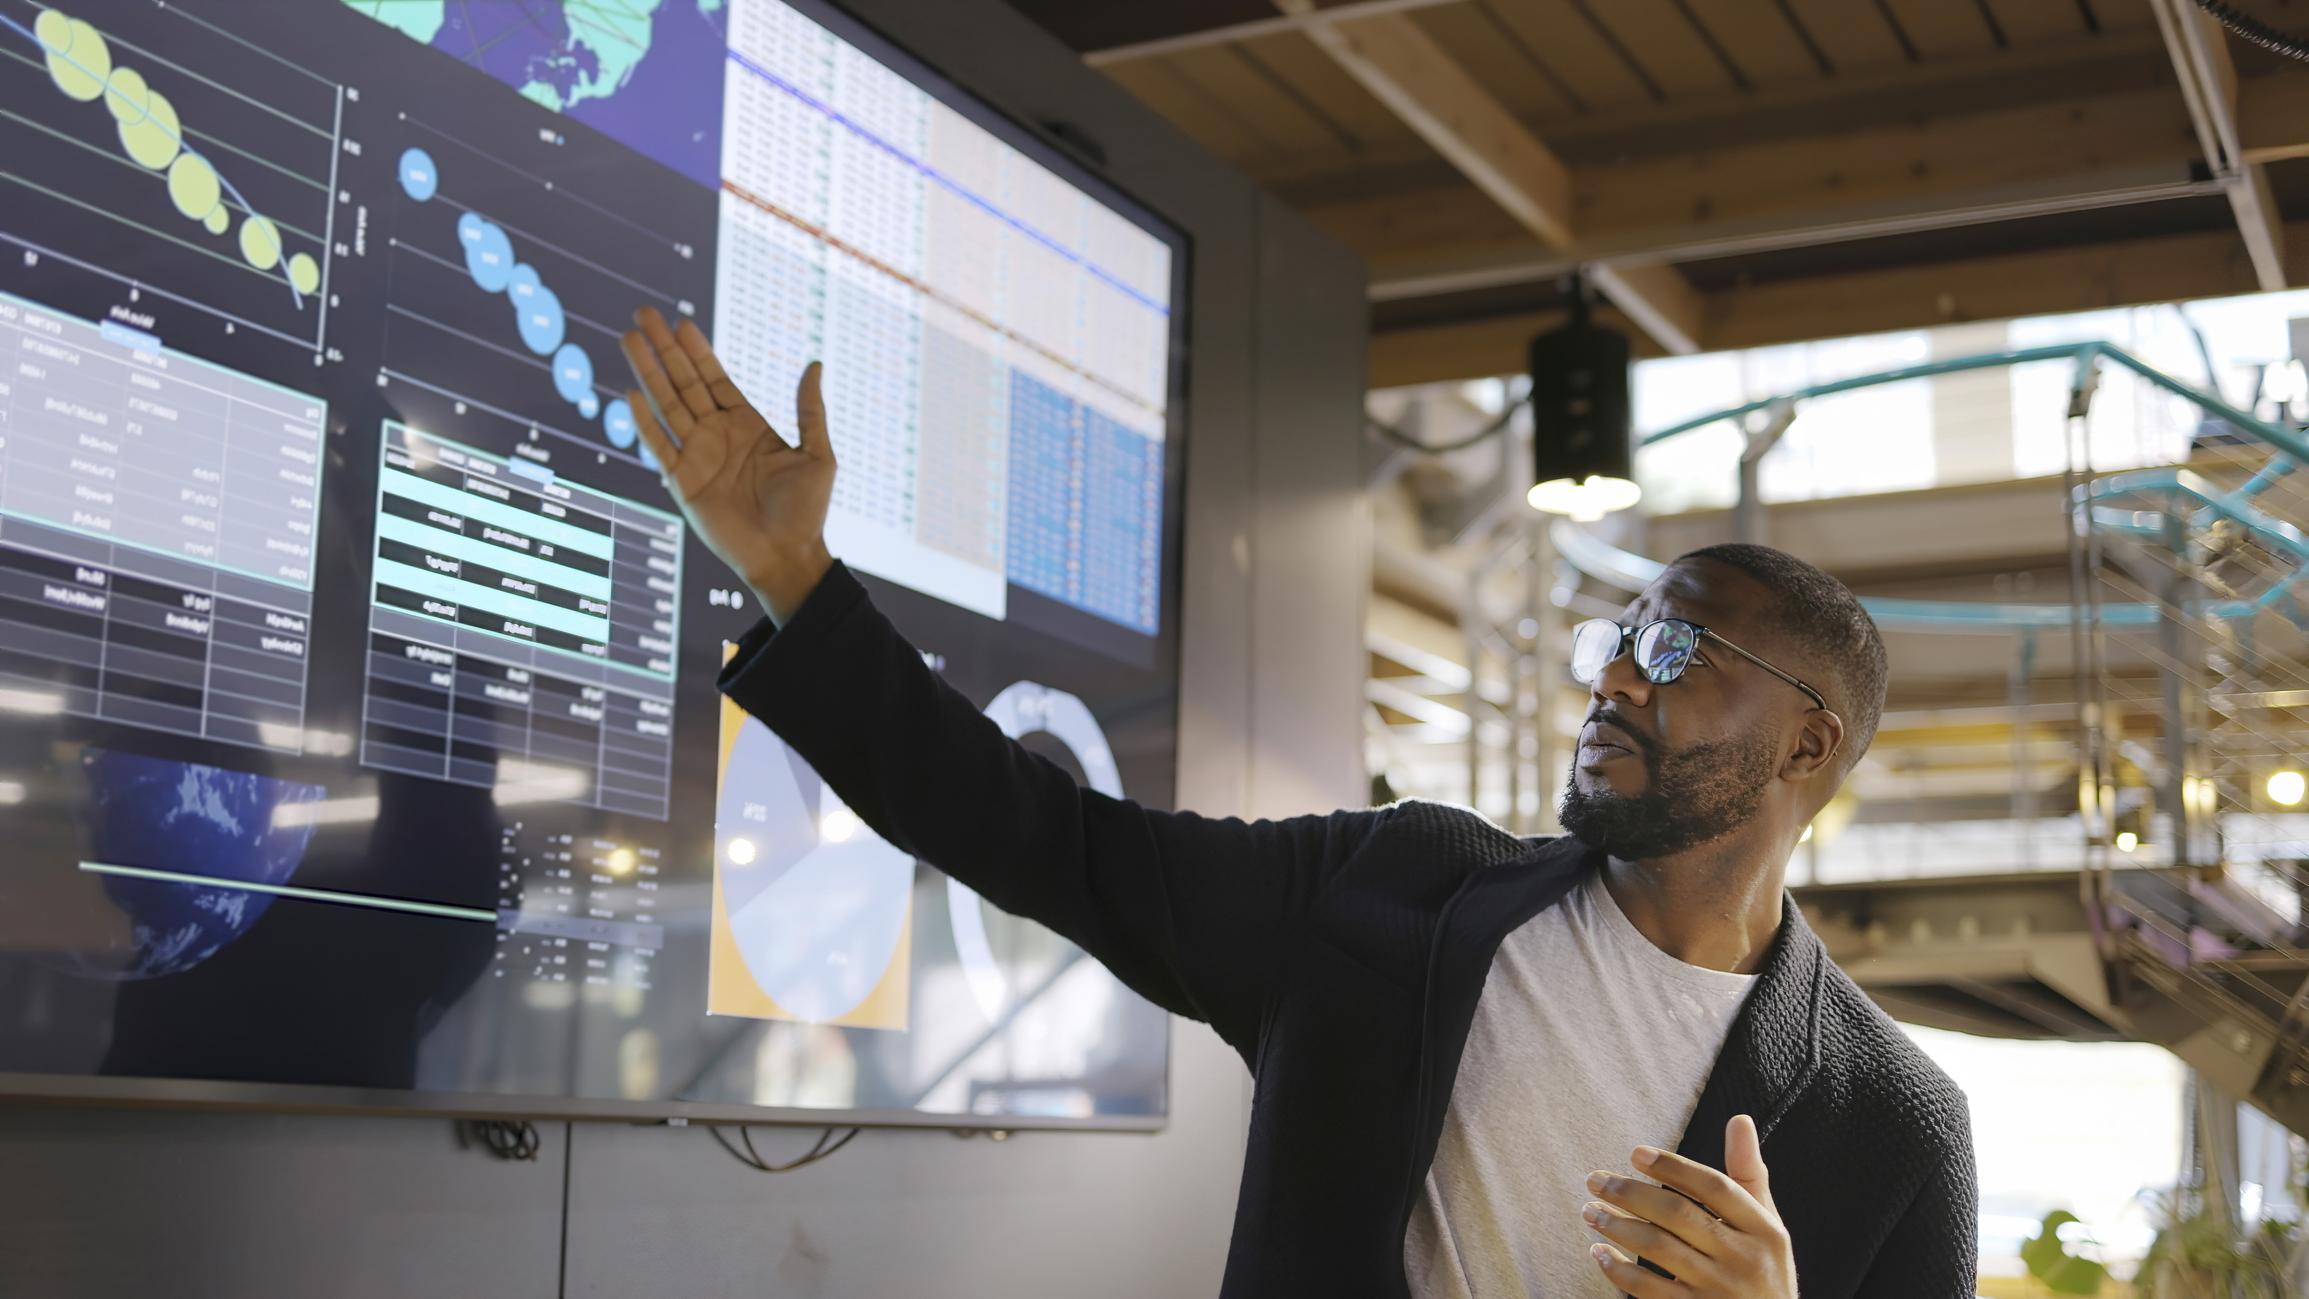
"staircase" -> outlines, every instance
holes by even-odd
[[[2309,936],[2300,922],[2309,879],[2295,839],[2309,835],[2300,791],[2270,787],[2272,774],[2309,768],[2309,622],[2297,590],[2309,573],[2309,496],[2293,473],[2309,456],[2295,428],[2261,421],[2105,348],[2081,366],[2071,405],[2071,575],[2086,696],[2080,703],[2080,806],[2087,844],[2078,902],[2104,968],[2108,1019],[2131,1036],[2168,1047],[2218,1089],[2247,1099],[2295,1131],[2309,1132]],[[2089,367],[2122,366],[2149,380],[2196,425],[2186,466],[2095,474],[2085,431],[2098,374]]]

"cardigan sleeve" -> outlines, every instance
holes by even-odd
[[[1960,1141],[1944,1154],[1934,1174],[1925,1182],[1879,1248],[1858,1294],[1891,1299],[1973,1299],[1976,1293],[1979,1244],[1978,1197],[1973,1153],[1969,1141]]]
[[[743,638],[717,683],[728,697],[779,735],[865,823],[888,842],[952,876],[1001,909],[1040,922],[1082,948],[1134,990],[1170,1011],[1210,1023],[1245,1059],[1253,1058],[1281,936],[1296,928],[1318,879],[1353,850],[1384,812],[1356,811],[1256,822],[1156,810],[1079,786],[1067,771],[1015,742],[927,665],[872,602],[858,578],[839,560],[781,628],[763,619]]]

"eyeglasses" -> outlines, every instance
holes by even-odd
[[[1576,681],[1592,688],[1632,637],[1635,663],[1652,684],[1665,684],[1679,679],[1693,659],[1700,641],[1704,637],[1735,653],[1805,693],[1821,710],[1829,707],[1817,689],[1705,627],[1678,618],[1656,620],[1632,631],[1609,619],[1590,619],[1574,626],[1571,639],[1571,674]]]

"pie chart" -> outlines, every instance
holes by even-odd
[[[957,953],[975,1002],[990,1023],[998,1023],[1013,1007],[1021,989],[1036,987],[1074,955],[1076,948],[1047,929],[994,908],[961,883],[947,879],[948,909]],[[1064,744],[1091,788],[1112,797],[1123,797],[1122,783],[1108,742],[1087,704],[1074,695],[1029,681],[1018,681],[1002,690],[983,711],[1012,739],[1044,733]]]
[[[769,729],[726,702],[715,842],[715,890],[708,1011],[715,1013],[899,1029],[906,1027],[907,948],[915,862],[867,828],[815,772]]]

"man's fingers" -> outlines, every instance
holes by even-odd
[[[1768,1172],[1760,1148],[1760,1139],[1752,1115],[1741,1114],[1733,1117],[1727,1124],[1725,1147],[1725,1173],[1765,1207],[1776,1212],[1769,1189]]]
[[[1644,1269],[1610,1245],[1599,1244],[1591,1247],[1591,1253],[1605,1275],[1618,1290],[1637,1299],[1683,1299],[1692,1292],[1682,1283]]]
[[[675,329],[675,337],[683,352],[694,366],[712,398],[723,409],[743,408],[749,404],[743,394],[729,378],[704,333],[693,321],[685,320]]]
[[[660,467],[670,486],[674,477],[681,450],[664,428],[641,392],[632,390],[626,395],[641,439]]]
[[[702,417],[714,413],[717,406],[703,379],[661,314],[654,307],[643,307],[636,311],[635,319],[668,376],[679,399],[694,415]]]
[[[1762,1233],[1776,1228],[1776,1216],[1768,1212],[1744,1187],[1722,1172],[1676,1154],[1647,1147],[1637,1147],[1633,1159],[1637,1169],[1666,1186],[1693,1199],[1736,1231],[1752,1234]]]
[[[1688,1284],[1720,1275],[1720,1270],[1704,1255],[1657,1225],[1614,1211],[1600,1203],[1590,1203],[1582,1213],[1590,1228],[1623,1248],[1628,1255],[1647,1260]]]
[[[798,445],[800,449],[817,458],[831,461],[833,456],[821,386],[823,364],[814,361],[806,367],[797,387],[796,397]]]
[[[1587,1189],[1600,1199],[1632,1215],[1657,1225],[1703,1254],[1713,1258],[1725,1245],[1724,1228],[1708,1210],[1675,1189],[1654,1185],[1637,1178],[1599,1173],[1590,1176]]]
[[[638,383],[647,391],[650,401],[634,404],[637,421],[643,409],[653,409],[670,423],[672,434],[677,437],[686,436],[693,420],[685,403],[678,397],[671,381],[659,362],[657,353],[641,332],[628,331],[620,338],[620,346]]]

